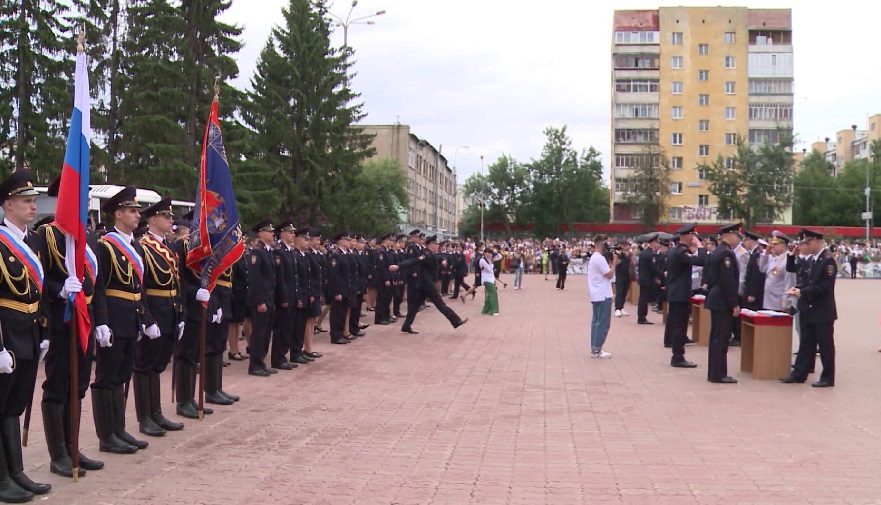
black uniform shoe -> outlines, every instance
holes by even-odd
[[[819,388],[834,387],[834,381],[824,380],[826,379],[822,379],[818,381],[813,383],[812,382],[812,387]]]
[[[18,416],[3,416],[0,420],[0,433],[2,433],[2,443],[9,477],[21,488],[36,495],[40,495],[48,493],[51,489],[51,485],[33,482],[24,472],[22,452],[20,424]]]
[[[385,321],[376,322],[373,324],[380,325],[389,325],[393,323],[389,320],[385,320]]]
[[[216,391],[210,393],[206,393],[204,402],[208,403],[220,405],[233,405],[234,401]]]
[[[313,359],[322,357],[323,355],[322,353],[312,351],[314,352],[304,352],[304,356],[305,355]]]
[[[786,377],[779,379],[781,383],[803,383],[807,380],[805,379],[800,379],[791,375],[786,376]]]
[[[298,354],[298,355],[293,358],[293,363],[302,364],[308,364],[311,362],[310,361],[301,355]]]
[[[95,426],[99,441],[99,451],[120,454],[131,454],[137,452],[137,448],[118,439],[114,433],[114,426],[112,404],[112,390],[106,389],[92,389],[91,392],[93,407],[93,413]]]
[[[249,375],[257,376],[262,377],[269,377],[271,374],[265,370],[259,369],[261,370],[248,371]]]
[[[303,352],[300,352],[298,356],[301,358],[305,359],[307,362],[311,363],[315,361],[317,359],[310,356]]]
[[[209,408],[210,407],[203,406],[203,412],[205,415],[212,414],[214,413],[213,409]],[[195,399],[191,400],[190,401],[190,405],[194,408],[192,409],[198,410],[198,405]]]
[[[344,338],[339,338],[341,339],[335,339],[331,341],[333,345],[334,344],[340,344],[338,345],[348,344],[349,342],[348,340]]]
[[[686,360],[682,360],[682,361],[671,362],[671,366],[673,367],[684,368],[696,368],[697,364],[694,363]]]
[[[403,327],[401,331],[405,333],[414,334],[414,335],[420,333],[410,328],[406,328],[405,330]]]
[[[358,331],[352,334],[352,336],[354,338],[366,336],[366,333],[362,331]]]
[[[240,398],[239,396],[228,393],[221,389],[217,392],[219,393],[227,398],[233,402],[237,402],[241,399]]]
[[[50,472],[66,477],[73,477],[72,461],[65,445],[64,434],[64,422],[63,418],[64,410],[64,405],[52,402],[41,402],[43,417],[43,422],[45,435],[50,456]],[[78,476],[84,476],[86,472],[81,467],[78,472]]]
[[[637,324],[645,325],[649,325],[654,324],[654,323],[647,320],[639,320],[638,319]]]
[[[291,370],[295,367],[289,362],[284,362],[284,363],[272,365],[272,368],[277,369],[287,370]]]
[[[7,503],[24,503],[30,501],[34,496],[34,494],[22,488],[11,479],[5,469],[5,461],[2,463],[4,476],[0,480],[0,501]]]
[[[732,347],[740,347],[741,343],[739,339],[734,339],[732,338],[729,342],[729,346]]]
[[[277,370],[270,368],[264,368],[265,371],[270,374],[277,374],[278,372]]]
[[[729,376],[728,376],[718,379],[712,379],[709,381],[713,383],[730,384],[735,384],[739,381]]]
[[[697,342],[693,339],[687,339],[685,342],[686,345],[691,344],[693,344]]]
[[[100,470],[104,468],[104,463],[87,457],[80,452],[79,457],[80,468],[86,470]],[[68,451],[70,451],[70,446],[68,446]]]
[[[457,328],[467,323],[468,322],[468,318],[464,318],[466,319],[463,319],[453,325],[454,328]]]

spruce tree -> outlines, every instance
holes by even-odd
[[[252,80],[251,106],[244,112],[244,120],[256,132],[254,170],[273,172],[274,190],[278,191],[282,199],[281,214],[297,216],[301,220],[317,224],[325,215],[330,223],[340,227],[345,225],[361,169],[360,163],[369,153],[370,136],[362,134],[355,124],[364,116],[361,103],[354,103],[358,96],[349,89],[350,52],[332,48],[329,41],[330,29],[326,0],[291,0],[283,12],[283,23],[274,28],[260,56]]]

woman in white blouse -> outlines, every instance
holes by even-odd
[[[499,315],[499,310],[497,294],[495,287],[495,279],[493,267],[493,262],[501,259],[501,255],[493,252],[492,248],[486,247],[483,252],[483,256],[479,262],[481,282],[484,287],[486,294],[485,302],[481,312],[483,314]]]

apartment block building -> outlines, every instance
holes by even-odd
[[[614,12],[612,51],[612,120],[611,215],[614,222],[634,222],[640,219],[640,210],[626,203],[626,195],[635,169],[649,162],[657,167],[664,158],[670,171],[671,191],[669,214],[660,218],[665,222],[715,222],[726,217],[718,215],[715,200],[698,165],[712,163],[719,155],[727,162],[736,152],[738,137],[752,145],[777,142],[779,129],[793,130],[793,61],[791,11],[787,9],[749,9],[741,7],[665,7],[655,10],[620,10]]]
[[[392,125],[360,125],[365,134],[375,135],[371,145],[375,150],[374,158],[395,160],[407,172],[408,182],[409,204],[407,209],[402,209],[400,224],[401,230],[405,232],[415,228],[447,237],[454,235],[456,220],[456,207],[457,177],[454,169],[448,165],[447,160],[441,153],[442,146],[434,147],[431,143],[412,134],[409,125],[394,124]]]
[[[849,128],[841,129],[836,133],[834,138],[826,138],[822,141],[818,141],[811,144],[811,150],[821,154],[833,165],[833,176],[840,172],[846,162],[858,159],[872,159],[871,144],[876,140],[881,139],[881,114],[873,114],[866,119],[864,129],[860,129],[859,125],[855,124]]]

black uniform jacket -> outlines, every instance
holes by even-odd
[[[697,265],[705,265],[707,257],[705,249],[698,249],[698,256],[690,256],[688,247],[682,243],[668,250],[666,264],[667,271],[666,284],[666,293],[667,301],[675,303],[689,302],[692,294],[692,266]]]
[[[707,261],[705,269],[707,275],[708,293],[705,303],[706,309],[725,311],[730,310],[739,305],[738,289],[739,279],[739,270],[735,255],[728,244],[723,242],[713,252]]]

